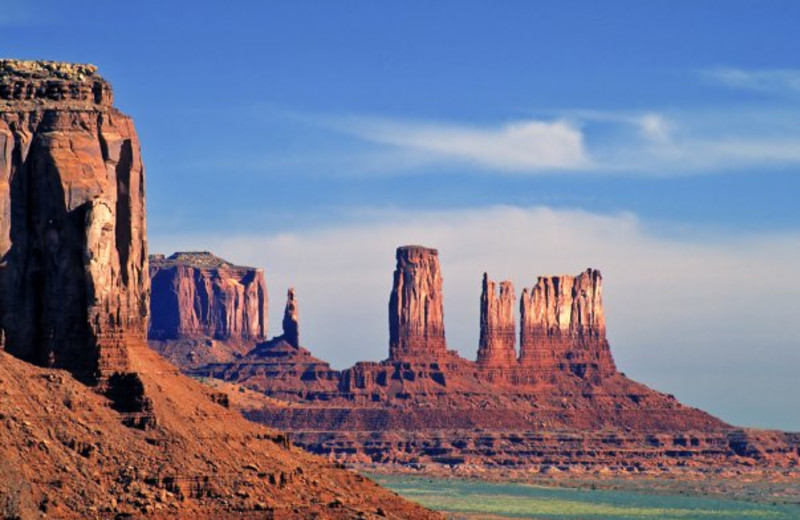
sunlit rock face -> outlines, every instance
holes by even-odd
[[[524,290],[520,302],[521,325],[520,340],[520,365],[543,371],[567,370],[581,377],[591,377],[611,374],[616,371],[607,340],[602,298],[602,276],[598,270],[589,269],[576,276],[541,276],[533,288]]]
[[[148,309],[148,277],[146,248],[144,175],[139,142],[131,119],[114,108],[112,89],[93,66],[36,61],[0,60],[0,324],[2,343],[8,352],[39,365],[65,368],[91,383],[127,369],[127,347],[145,344]]]
[[[396,254],[397,261],[389,305],[390,359],[435,358],[446,355],[446,348],[443,312],[442,279],[437,250],[418,246],[402,246],[397,249]]]
[[[500,282],[498,291],[497,284],[489,279],[488,275],[484,272],[480,305],[480,335],[477,362],[481,366],[506,368],[516,366],[517,358],[515,347],[516,339],[516,331],[514,314],[516,305],[513,284],[508,281]]]

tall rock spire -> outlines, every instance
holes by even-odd
[[[599,271],[591,268],[576,276],[559,276],[539,277],[537,283],[532,289],[523,291],[520,304],[521,317],[520,346],[520,364],[544,370],[553,369],[567,370],[582,377],[594,374],[607,374],[615,371],[615,366],[608,346],[602,300],[602,277]]]
[[[480,305],[480,340],[477,361],[480,365],[490,367],[509,367],[517,365],[517,359],[515,347],[516,333],[514,310],[515,298],[513,284],[509,281],[500,282],[498,295],[495,282],[489,280],[488,275],[484,272]]]
[[[299,341],[299,319],[297,303],[295,296],[294,288],[289,288],[287,292],[287,300],[282,324],[283,330],[283,338],[293,347],[298,348],[300,344]]]
[[[390,348],[390,359],[402,359],[412,357],[422,357],[435,358],[446,354],[446,347],[443,314],[442,280],[437,250],[419,246],[402,246],[397,249],[396,255],[397,263],[389,306]]]

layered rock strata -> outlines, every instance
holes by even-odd
[[[743,439],[739,431],[703,411],[682,405],[672,396],[657,392],[617,372],[606,343],[600,272],[591,270],[574,277],[542,277],[532,291],[523,293],[522,306],[525,353],[522,364],[514,355],[514,298],[511,283],[500,284],[500,289],[485,275],[481,300],[482,320],[479,361],[473,362],[444,349],[443,333],[436,349],[418,348],[424,342],[402,342],[401,324],[413,322],[412,331],[425,331],[430,323],[418,309],[431,301],[430,293],[441,297],[439,268],[431,249],[416,247],[399,249],[390,317],[393,333],[389,358],[381,362],[360,362],[340,373],[302,348],[295,348],[279,337],[254,349],[246,358],[233,363],[209,365],[193,372],[246,386],[262,398],[234,404],[247,418],[290,431],[295,442],[311,451],[352,463],[445,464],[562,467],[603,471],[607,469],[653,471],[690,466],[714,468],[721,464],[792,467],[800,462],[795,445],[788,436],[772,432],[748,432]],[[416,319],[402,321],[397,316],[410,316]]]
[[[479,365],[490,367],[513,367],[517,365],[516,344],[516,332],[514,312],[515,306],[515,300],[513,284],[508,281],[504,281],[499,284],[499,293],[497,292],[495,282],[489,280],[488,275],[484,272],[480,305],[480,334],[477,361]]]
[[[589,269],[576,276],[539,277],[537,283],[532,289],[523,291],[520,303],[521,326],[520,331],[520,364],[538,372],[545,377],[557,370],[566,370],[582,378],[595,378],[615,373],[616,369],[606,337],[606,331],[602,300],[602,276],[598,270]]]
[[[437,250],[419,246],[402,246],[397,249],[396,254],[397,265],[394,273],[393,284],[389,303],[390,359],[405,359],[417,357],[421,358],[442,356],[446,355],[446,348],[443,312],[442,279]]]
[[[152,347],[182,368],[190,368],[211,362],[228,361],[244,354],[267,338],[268,316],[268,294],[263,270],[251,267],[235,265],[208,252],[177,252],[169,257],[154,255],[150,258],[151,296],[151,318],[148,336]]]
[[[105,380],[113,373],[127,371],[129,346],[144,344],[148,310],[148,278],[146,248],[144,175],[139,142],[131,120],[113,107],[112,89],[91,65],[0,60],[0,257],[0,332],[6,351],[39,365],[66,368],[88,383]]]

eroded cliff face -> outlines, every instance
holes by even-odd
[[[520,341],[520,364],[542,371],[550,371],[556,369],[567,370],[581,377],[594,377],[612,373],[616,371],[607,340],[602,298],[602,276],[598,270],[589,269],[576,276],[561,276],[539,277],[537,283],[532,289],[523,291],[520,303],[521,322]]]
[[[207,252],[178,252],[168,258],[158,255],[152,256],[150,264],[150,272],[152,283],[150,338],[160,340],[177,339],[189,337],[205,337],[218,340],[264,341],[267,333],[268,307],[267,291],[263,270],[250,267],[236,266]]]
[[[87,382],[97,382],[128,368],[127,347],[145,342],[148,308],[148,279],[146,245],[144,177],[139,142],[131,120],[113,107],[112,87],[89,65],[0,60],[0,269],[0,336],[8,353],[39,365],[66,368]]]
[[[436,358],[446,354],[446,348],[443,312],[442,279],[437,250],[418,246],[402,246],[397,249],[396,256],[397,262],[389,305],[390,351],[390,359],[396,360],[414,358]]]
[[[504,281],[499,284],[499,294],[497,291],[495,282],[489,280],[488,275],[484,272],[480,305],[480,335],[477,361],[480,366],[505,367],[514,367],[517,363],[517,358],[515,346],[516,340],[515,311],[515,298],[513,284],[509,281]]]

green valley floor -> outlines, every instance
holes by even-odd
[[[661,489],[649,494],[641,489],[635,491],[621,490],[546,487],[522,483],[503,483],[474,480],[430,478],[404,475],[369,475],[382,485],[427,507],[445,512],[454,520],[546,519],[559,520],[636,520],[641,519],[674,520],[746,520],[750,519],[795,520],[800,518],[800,507],[796,504],[760,502],[698,496],[689,494],[665,493]]]

